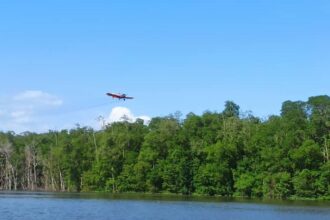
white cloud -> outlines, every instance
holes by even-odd
[[[22,132],[27,130],[32,131],[40,131],[39,126],[43,126],[40,120],[40,114],[58,107],[62,105],[63,101],[59,98],[55,96],[45,92],[37,90],[29,90],[13,96],[9,97],[2,98],[0,105],[0,130],[12,130],[16,132]]]
[[[142,119],[143,120],[145,124],[149,124],[151,120],[151,117],[147,116],[139,116],[135,118],[138,119]]]
[[[109,110],[108,106],[106,107],[89,108],[79,109],[78,111],[68,112],[58,109],[64,102],[58,97],[52,94],[37,90],[34,91],[30,90],[8,97],[4,97],[0,98],[0,131],[13,131],[17,133],[26,131],[37,132],[46,132],[50,130],[69,129],[74,128],[76,123],[78,123],[82,126],[91,126],[95,129],[100,129],[100,125],[109,124],[120,121],[125,121],[134,122],[139,118],[143,120],[146,125],[150,122],[151,118],[145,115],[137,116],[133,114],[131,110],[125,107],[115,107],[108,116],[101,120],[97,120],[97,116],[108,114]]]
[[[14,111],[10,113],[11,117],[16,118],[23,117],[27,115],[29,113],[25,111]]]
[[[116,107],[114,108],[113,108],[107,120],[108,123],[110,123],[122,121],[127,121],[132,122],[134,121],[134,117],[130,110],[128,108],[122,107]]]
[[[10,113],[10,116],[13,121],[13,122],[20,123],[27,123],[31,121],[31,117],[33,113],[34,112],[22,110],[17,110],[19,111],[14,111]]]
[[[15,96],[13,99],[14,101],[23,102],[31,102],[35,104],[50,106],[61,106],[63,103],[63,101],[57,97],[48,93],[42,91],[36,90],[29,90]]]
[[[142,119],[146,125],[147,124],[150,122],[151,118],[148,116],[134,116],[134,115],[128,108],[118,106],[120,107],[114,107],[111,112],[109,116],[106,120],[106,123],[109,124],[116,122],[128,121],[129,122],[134,122],[138,119]]]

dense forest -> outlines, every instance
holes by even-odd
[[[270,116],[266,119],[261,119],[250,114],[242,114],[238,105],[231,101],[226,101],[223,112],[213,112],[207,111],[201,115],[190,113],[184,118],[178,113],[164,117],[154,117],[147,126],[140,119],[133,123],[119,122],[107,125],[102,130],[96,130],[86,127],[77,127],[71,130],[51,131],[41,134],[26,132],[19,134],[12,132],[0,132],[0,190],[89,191],[130,192],[152,192],[190,194],[279,198],[297,197],[320,198],[330,198],[330,163],[329,159],[330,135],[330,96],[313,96],[306,101],[285,101],[282,105],[280,116]]]

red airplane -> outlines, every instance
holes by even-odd
[[[129,97],[125,94],[118,94],[110,93],[106,93],[106,95],[113,97],[111,98],[116,98],[120,100],[121,99],[123,99],[125,101],[127,99],[133,99],[133,97]]]

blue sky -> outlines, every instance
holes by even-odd
[[[0,130],[12,130],[19,132],[26,130],[39,131],[72,127],[77,123],[94,126],[99,115],[108,118],[113,108],[120,106],[130,111],[131,117],[146,116],[164,116],[179,110],[185,115],[190,112],[201,114],[206,110],[222,111],[225,100],[232,100],[240,105],[242,111],[252,111],[255,116],[264,117],[273,114],[279,114],[282,102],[286,100],[307,100],[309,96],[329,94],[330,90],[330,1],[282,0],[203,0],[134,1],[86,0],[26,1],[5,0],[0,2]],[[136,98],[130,101],[120,102],[108,98],[104,94],[109,91],[126,93]]]

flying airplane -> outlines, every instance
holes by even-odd
[[[133,97],[130,97],[125,94],[123,94],[117,93],[119,94],[111,93],[106,93],[106,95],[113,97],[111,98],[116,98],[120,100],[121,99],[123,99],[125,101],[127,99],[133,99]]]

